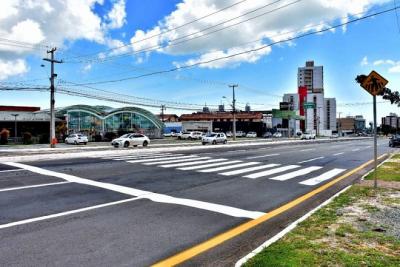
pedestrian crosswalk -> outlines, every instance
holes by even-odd
[[[191,155],[175,153],[142,153],[140,154],[123,156],[119,155],[103,157],[103,159],[119,161],[124,161],[133,164],[141,164],[147,166],[155,166],[161,168],[172,168],[181,171],[191,171],[201,173],[214,173],[223,176],[239,176],[246,179],[267,179],[280,182],[293,180],[304,186],[313,186],[333,178],[346,170],[337,168],[326,170],[321,166],[303,166],[298,163],[295,165],[275,163],[265,163],[258,161],[233,160],[225,158],[216,158],[209,154],[207,156],[197,155]],[[306,179],[299,182],[298,179]]]

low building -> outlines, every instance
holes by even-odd
[[[390,113],[388,116],[382,117],[381,122],[381,128],[382,132],[386,134],[391,133],[395,133],[400,131],[400,118],[397,114],[393,113]]]
[[[186,114],[182,114],[179,118],[185,131],[191,128],[190,130],[195,130],[191,125],[195,125],[195,121],[200,127],[197,127],[198,131],[202,128],[204,132],[209,131],[210,127],[212,131],[220,131],[225,132],[232,131],[233,121],[233,116],[232,112],[197,112],[199,113]],[[243,132],[255,131],[260,137],[263,133],[264,129],[264,122],[263,113],[255,111],[244,112],[240,111],[235,114],[236,118],[236,131],[245,131]]]

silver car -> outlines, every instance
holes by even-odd
[[[148,146],[150,143],[150,139],[146,136],[142,134],[137,133],[133,133],[131,134],[127,134],[123,135],[120,137],[113,140],[112,139],[111,145],[115,147],[128,147],[132,146],[136,147],[140,145],[144,147]]]
[[[207,136],[202,138],[202,143],[203,145],[210,144],[214,144],[221,143],[226,144],[227,142],[227,138],[225,134],[223,133],[213,133]]]

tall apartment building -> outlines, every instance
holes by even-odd
[[[310,93],[323,93],[324,89],[323,68],[323,66],[316,66],[314,65],[314,61],[307,61],[304,67],[299,67],[298,70],[298,87],[303,87],[303,86],[307,87],[307,91]]]
[[[300,115],[306,117],[305,123],[301,127],[304,131],[318,133],[322,135],[327,135],[333,131],[337,131],[336,122],[336,98],[324,98],[324,77],[323,66],[315,66],[314,61],[307,61],[304,67],[298,67],[298,85],[299,105]],[[314,103],[314,108],[305,110],[301,107],[304,102]]]
[[[396,129],[400,128],[400,117],[396,115],[398,114],[392,113],[390,113],[389,116],[383,117],[382,118],[382,125],[390,126],[392,128]]]

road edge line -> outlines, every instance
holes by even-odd
[[[235,267],[240,267],[249,260],[255,256],[265,248],[269,247],[271,245],[279,240],[298,226],[298,224],[302,222],[308,218],[321,208],[324,207],[334,200],[337,197],[349,189],[352,185],[349,185],[325,201],[321,204],[304,215],[292,223],[277,234],[272,237],[264,242],[264,243],[236,262]]]
[[[174,266],[184,262],[228,240],[241,234],[262,223],[271,219],[300,204],[308,199],[329,188],[344,179],[350,176],[371,164],[374,160],[370,160],[337,178],[295,199],[273,210],[258,218],[251,220],[233,228],[215,236],[194,246],[176,254],[158,262],[152,265],[153,267],[170,266]],[[377,158],[380,159],[387,155],[386,153]]]

